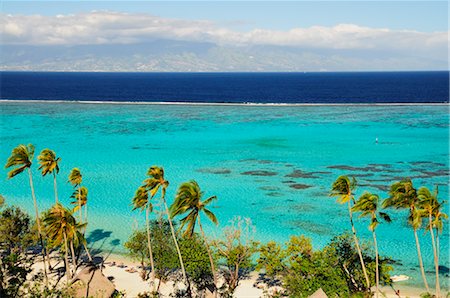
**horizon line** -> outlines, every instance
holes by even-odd
[[[99,104],[122,105],[161,105],[184,106],[235,106],[258,107],[284,107],[307,106],[446,106],[450,106],[450,102],[441,102],[419,103],[410,102],[404,103],[389,102],[387,103],[264,103],[242,102],[238,103],[222,102],[162,102],[128,101],[120,102],[122,101],[95,101],[91,100],[87,101],[79,100],[28,100],[6,99],[0,99],[0,104],[5,103],[52,103],[75,104]]]

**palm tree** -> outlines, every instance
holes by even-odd
[[[68,258],[69,244],[70,239],[73,235],[74,230],[76,225],[76,221],[71,211],[63,207],[60,203],[56,203],[49,211],[44,219],[45,226],[47,234],[52,241],[54,245],[62,247],[64,252],[66,268],[66,273],[68,282],[72,277]],[[72,259],[74,266],[76,271],[75,257],[73,249],[72,252]]]
[[[74,205],[74,213],[84,206],[85,212],[85,217],[84,222],[88,223],[87,222],[87,207],[88,193],[88,189],[84,186],[83,186],[75,190],[71,196],[71,198],[76,199],[70,203]]]
[[[359,243],[353,221],[353,217],[352,213],[351,204],[355,202],[353,192],[356,187],[356,179],[354,178],[350,179],[346,176],[339,176],[333,184],[330,196],[334,197],[338,197],[337,201],[341,204],[347,203],[348,207],[349,217],[355,244],[358,253],[364,276],[366,281],[367,289],[370,289],[370,283]]]
[[[49,149],[43,149],[38,157],[39,163],[40,165],[39,170],[42,170],[42,175],[45,176],[49,173],[53,174],[54,185],[55,201],[57,204],[58,202],[58,196],[57,187],[56,176],[59,172],[59,167],[58,163],[60,162],[60,157],[56,158],[56,156],[55,152]]]
[[[141,211],[145,209],[146,211],[146,218],[147,240],[147,244],[149,252],[150,263],[151,267],[151,275],[154,276],[155,274],[154,262],[152,249],[151,242],[151,236],[149,220],[149,213],[153,211],[153,206],[149,198],[147,189],[143,185],[137,189],[137,190],[132,200],[133,210],[140,209]]]
[[[46,260],[46,249],[44,245],[43,237],[37,202],[35,194],[32,176],[31,167],[35,149],[32,144],[25,145],[21,144],[12,150],[12,152],[6,163],[5,168],[15,167],[10,171],[8,173],[8,180],[23,172],[28,169],[29,182],[35,211],[36,222],[37,224],[39,237],[42,248],[44,264],[44,273],[47,284],[48,280],[47,271],[45,262]],[[48,256],[47,259],[48,262]]]
[[[81,189],[82,177],[80,170],[77,168],[73,168],[70,174],[69,175],[68,181],[75,187],[78,187],[79,194],[81,192],[80,187]],[[79,206],[79,217],[80,223],[82,220],[82,216],[81,201],[79,198],[78,202]]]
[[[144,181],[145,188],[150,192],[150,197],[153,198],[160,189],[161,191],[161,200],[163,201],[166,213],[169,223],[171,230],[172,235],[176,248],[178,255],[183,277],[188,287],[188,291],[190,291],[189,282],[186,273],[183,261],[176,236],[168,207],[165,198],[166,190],[169,184],[169,181],[165,180],[164,175],[164,168],[156,166],[151,166],[146,175],[151,176]]]
[[[434,229],[435,228],[436,236],[437,256],[439,261],[440,246],[439,239],[439,234],[442,233],[443,227],[443,221],[448,219],[448,215],[444,213],[441,211],[445,201],[441,202],[437,202],[434,209],[433,214],[433,219],[434,217],[433,224]]]
[[[408,209],[409,211],[408,222],[411,226],[413,228],[418,256],[419,264],[422,276],[427,292],[430,292],[428,284],[426,279],[418,236],[417,231],[420,227],[422,223],[422,218],[421,213],[417,211],[417,207],[418,199],[416,190],[413,185],[412,181],[410,179],[406,179],[401,181],[393,183],[391,186],[389,193],[389,197],[383,203],[383,208],[387,208],[392,207],[398,209]]]
[[[377,214],[385,220],[385,221],[390,222],[391,220],[388,214],[378,211],[379,207],[379,196],[368,192],[365,192],[357,201],[352,208],[352,212],[362,212],[360,217],[370,216],[371,220],[369,226],[369,230],[372,231],[374,246],[375,250],[376,268],[376,298],[379,294],[379,259],[377,242],[375,229],[379,223],[377,218]]]
[[[439,203],[437,198],[438,192],[437,188],[432,194],[427,187],[421,187],[417,193],[419,201],[420,212],[422,212],[422,216],[428,218],[428,223],[427,228],[430,233],[432,243],[434,260],[436,279],[436,296],[440,297],[439,269],[439,264],[437,252],[437,247],[434,233],[433,228],[434,222],[433,217],[435,214],[435,209]]]
[[[188,212],[188,215],[181,219],[181,230],[187,223],[187,227],[183,235],[190,238],[194,234],[195,224],[197,222],[207,249],[215,285],[217,285],[214,262],[212,256],[209,245],[201,224],[200,215],[202,211],[216,226],[218,223],[217,219],[213,212],[205,207],[218,197],[212,196],[202,201],[201,201],[203,194],[197,182],[195,181],[191,181],[182,184],[179,188],[174,202],[170,208],[172,218],[178,215],[184,214]]]

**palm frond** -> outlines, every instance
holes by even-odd
[[[82,175],[79,169],[77,168],[73,168],[70,174],[69,173],[68,182],[69,182],[75,187],[81,184],[82,182]]]
[[[207,216],[213,223],[217,225],[218,223],[218,221],[216,217],[213,212],[212,212],[209,210],[205,208],[203,208],[203,210]]]
[[[31,144],[25,145],[21,144],[14,148],[11,153],[5,165],[5,168],[18,167],[8,172],[8,178],[11,178],[19,174],[32,165],[32,161],[34,154],[34,146]]]

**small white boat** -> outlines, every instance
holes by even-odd
[[[410,277],[406,275],[393,275],[395,276],[391,276],[391,280],[394,282],[396,282],[405,281],[410,279]]]

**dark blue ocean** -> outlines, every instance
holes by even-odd
[[[0,72],[1,99],[26,100],[68,100],[91,101],[179,102],[256,103],[440,103],[449,101],[449,71],[437,71],[435,72],[357,72],[335,73],[68,73],[46,72]]]

